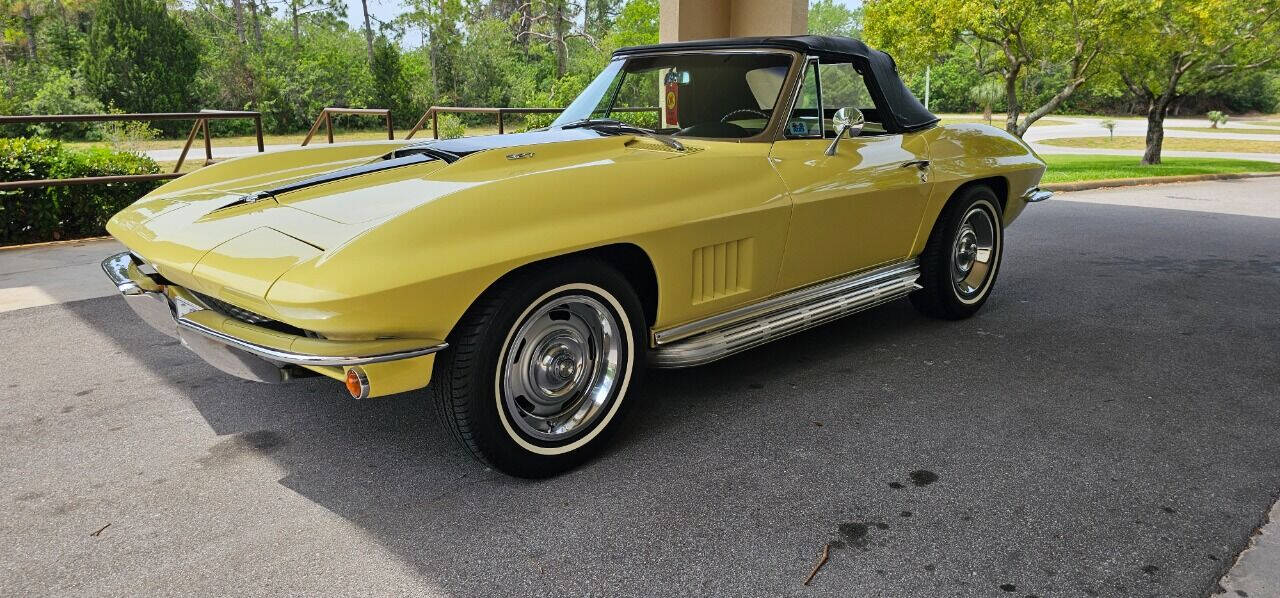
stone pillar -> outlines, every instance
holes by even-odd
[[[808,0],[660,0],[660,42],[667,42],[714,38],[783,35],[800,35],[806,33]]]

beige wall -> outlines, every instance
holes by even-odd
[[[808,0],[660,0],[660,41],[665,42],[712,38],[778,35],[797,35],[806,33]]]

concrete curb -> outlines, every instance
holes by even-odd
[[[1039,185],[1042,189],[1057,192],[1064,192],[1088,190],[1102,188],[1203,181],[1224,180],[1270,177],[1280,176],[1280,172],[1267,172],[1263,173],[1230,173],[1133,178],[1119,179],[1108,179],[1060,183],[1051,183]]]
[[[67,245],[86,242],[110,240],[112,236],[98,236],[94,237],[90,237],[71,239],[67,239],[26,244],[8,245],[0,246],[0,252],[11,250],[24,249],[31,249],[45,247]]]

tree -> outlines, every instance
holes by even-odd
[[[161,0],[101,0],[90,31],[88,47],[92,50],[85,54],[82,66],[83,74],[90,88],[104,104],[129,112],[158,112],[191,110],[191,85],[200,64],[199,45],[183,25],[171,16]]]
[[[453,93],[457,88],[457,65],[461,35],[458,29],[458,24],[465,12],[461,0],[409,0],[410,11],[401,16],[406,23],[424,31],[430,66],[432,95],[436,104],[446,103],[455,97]]]
[[[1113,119],[1108,118],[1100,121],[1099,125],[1109,131],[1109,139],[1114,139],[1114,130],[1118,123]]]
[[[368,0],[361,0],[363,14],[364,30],[367,46],[368,62],[372,65],[374,58],[374,41],[368,5]]]
[[[983,111],[983,116],[987,123],[991,125],[993,105],[1004,95],[1004,91],[999,81],[991,80],[987,80],[971,88],[969,94],[971,99],[982,107]]]
[[[1133,96],[1145,105],[1148,125],[1142,164],[1160,164],[1164,132],[1163,124],[1171,105],[1184,93],[1201,89],[1227,76],[1276,64],[1280,46],[1280,0],[1152,0],[1135,11],[1126,43],[1117,49],[1109,65]]]
[[[373,78],[374,104],[390,109],[393,116],[399,116],[399,121],[403,122],[411,116],[408,109],[410,105],[408,82],[405,78],[400,59],[400,49],[385,36],[380,36],[375,45],[371,67]]]
[[[584,30],[589,34],[597,38],[607,35],[612,24],[612,20],[618,11],[619,0],[583,0],[584,8]]]
[[[622,8],[614,23],[613,29],[606,39],[606,45],[611,48],[639,45],[656,44],[659,38],[659,4],[657,0],[629,0]]]
[[[862,8],[851,9],[832,0],[813,0],[810,4],[808,10],[808,33],[818,35],[832,35],[856,38],[861,37]]]
[[[1118,45],[1122,32],[1122,18],[1138,0],[1011,0],[1000,2],[984,0],[938,0],[930,3],[913,0],[869,0],[865,5],[867,25],[865,35],[872,45],[888,50],[904,64],[920,67],[934,62],[953,51],[958,43],[969,46],[980,74],[996,74],[1003,80],[1008,115],[1005,129],[1021,137],[1034,122],[1056,109],[1099,71],[1098,56],[1106,49]],[[1023,116],[1023,83],[1032,72],[1061,64],[1065,75],[1057,91],[1033,107]]]

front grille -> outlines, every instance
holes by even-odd
[[[306,331],[241,308],[213,297],[192,291],[197,297],[213,310],[246,323],[293,335],[304,336],[314,336]]]

